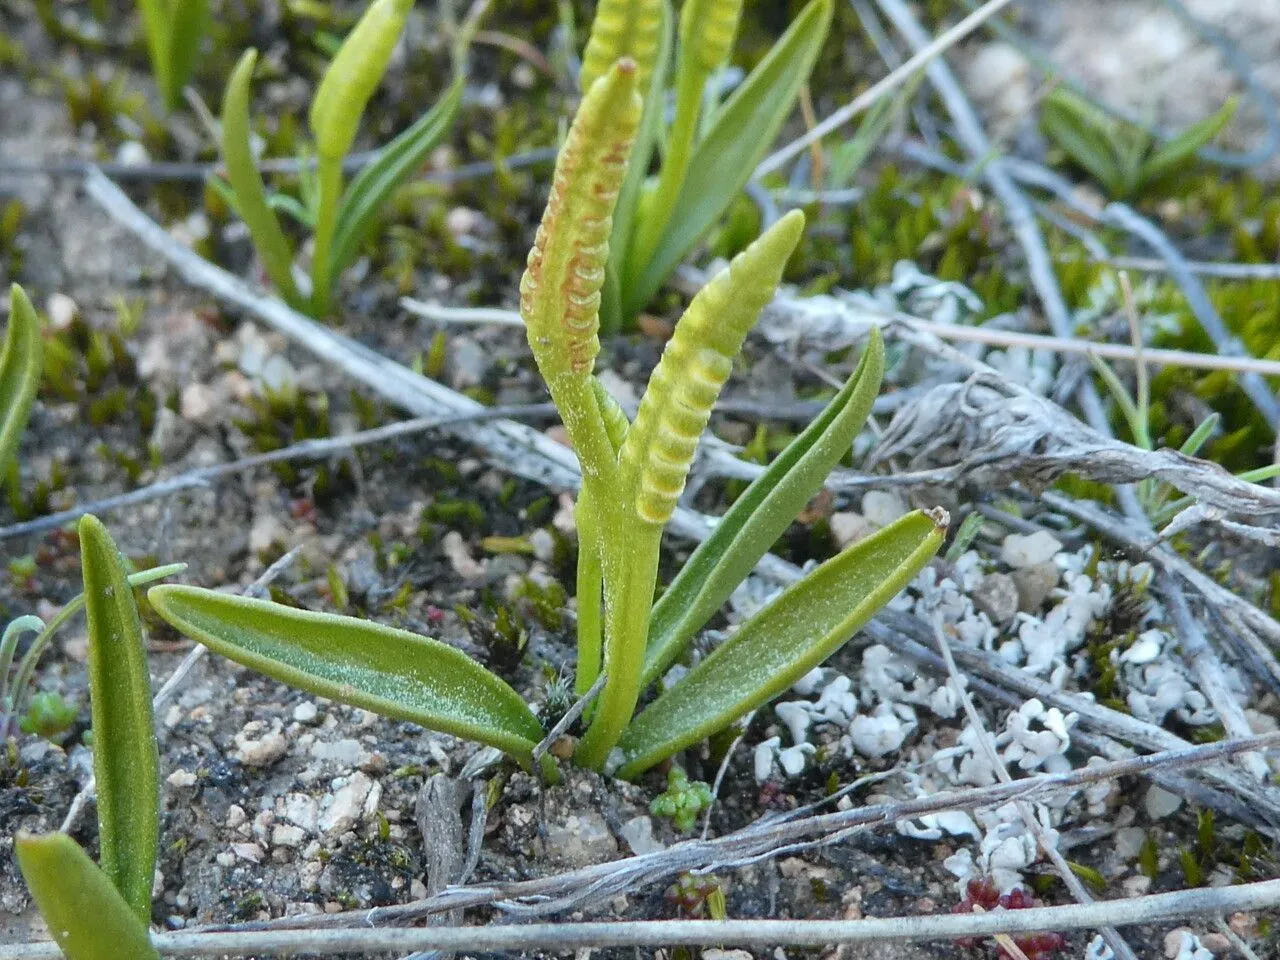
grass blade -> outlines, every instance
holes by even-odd
[[[159,954],[151,944],[147,926],[139,921],[103,871],[98,868],[76,842],[62,832],[42,835],[19,834],[14,842],[18,861],[24,879],[55,941],[67,960],[158,960]]]
[[[743,625],[722,645],[647,708],[629,726],[618,745],[625,755],[619,776],[633,777],[678,751],[722,729],[750,711],[777,696],[836,651],[932,558],[941,544],[946,526],[945,514],[933,515],[918,510],[846,549],[794,585]]]
[[[623,285],[624,316],[634,316],[647,304],[664,280],[742,190],[792,108],[825,39],[833,11],[833,0],[812,0],[715,117],[706,136],[695,149],[671,217],[651,256],[644,262],[636,262],[636,248],[632,251]]]
[[[0,354],[0,478],[7,476],[10,461],[16,452],[40,383],[42,368],[42,342],[38,316],[22,288],[13,283],[10,293],[10,317],[4,346]]]
[[[884,365],[884,346],[878,330],[873,328],[868,346],[846,384],[821,413],[735,501],[712,533],[694,552],[653,609],[642,683],[645,687],[661,675],[729,596],[818,490],[864,424],[880,386]]]
[[[100,855],[103,870],[143,924],[149,922],[159,828],[159,762],[152,715],[150,680],[140,619],[121,553],[98,518],[86,514],[79,524],[88,638],[88,673],[94,741],[94,771],[97,782]]]
[[[292,277],[293,251],[267,201],[265,188],[250,148],[249,111],[249,90],[257,55],[257,50],[249,49],[242,56],[228,82],[223,101],[222,114],[222,149],[228,180],[235,195],[237,209],[246,224],[269,276],[287,302],[296,307],[304,304]]]
[[[456,649],[425,637],[370,621],[299,609],[188,586],[164,585],[149,590],[148,597],[158,614],[175,628],[227,658],[280,681],[321,696],[499,748],[529,766],[532,750],[542,737],[541,725],[522,699],[510,686]]]
[[[372,227],[378,212],[392,192],[421,167],[428,152],[436,146],[452,126],[456,117],[465,80],[459,76],[435,105],[379,152],[377,158],[364,168],[346,190],[339,209],[331,255],[331,275],[336,276],[354,259],[358,248]]]

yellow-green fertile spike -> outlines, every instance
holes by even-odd
[[[772,299],[787,261],[803,233],[805,218],[800,211],[791,211],[736,258],[698,293],[680,320],[647,387],[635,421],[627,437],[620,460],[637,516],[650,523],[663,524],[670,518],[683,487],[699,439],[743,341],[764,306]]]
[[[354,140],[359,122],[366,106],[385,73],[395,46],[403,30],[413,0],[374,0],[345,40],[325,73],[311,104],[309,121],[320,155],[338,158],[346,154]]]
[[[658,56],[662,17],[662,0],[600,0],[583,57],[580,73],[581,88],[585,93],[620,58],[629,57],[635,61],[637,69],[637,88],[646,92]]]
[[[600,292],[604,279],[613,211],[643,107],[637,90],[635,62],[624,58],[591,87],[578,110],[557,162],[548,200],[520,285],[520,306],[532,352],[554,398],[567,378],[587,381],[599,349],[598,335]],[[572,415],[556,397],[564,416]]]
[[[729,59],[743,6],[743,0],[684,0],[680,19],[681,60],[693,60],[704,73],[709,73],[717,69]]]

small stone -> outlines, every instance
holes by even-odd
[[[206,424],[211,422],[214,414],[222,406],[220,396],[211,386],[201,383],[190,383],[181,390],[179,408],[183,418],[193,423]]]
[[[365,802],[374,786],[373,781],[363,773],[357,772],[347,779],[334,782],[343,784],[328,798],[328,803],[320,817],[319,826],[321,831],[330,836],[339,835],[352,829],[358,821]]]
[[[1014,570],[1011,575],[1018,593],[1018,609],[1025,613],[1039,613],[1051,591],[1058,585],[1060,570],[1052,563],[1044,563],[1021,569]]]
[[[306,831],[296,826],[279,824],[273,827],[271,835],[271,846],[294,848],[300,847],[305,841],[307,836]]]
[[[1152,884],[1152,879],[1142,874],[1138,874],[1127,878],[1123,880],[1121,885],[1126,895],[1131,897],[1144,895],[1149,892]]]
[[[310,724],[316,721],[318,714],[318,708],[315,703],[309,701],[300,704],[295,707],[292,713],[294,721],[304,724]]]
[[[188,788],[194,786],[197,782],[197,778],[195,774],[189,771],[182,769],[177,769],[166,778],[166,782],[172,787],[177,788]]]
[[[310,833],[315,831],[319,821],[319,806],[317,800],[310,795],[299,793],[291,793],[284,798],[282,818]]]
[[[359,766],[368,759],[368,755],[361,743],[357,740],[349,738],[344,738],[333,742],[316,742],[311,749],[311,754],[315,759],[332,762],[349,768]]]
[[[231,849],[235,856],[241,859],[257,864],[262,862],[265,852],[261,846],[255,842],[244,842],[240,843],[232,843]]]
[[[634,854],[639,855],[665,850],[665,844],[653,837],[653,826],[652,819],[648,816],[637,816],[625,822],[622,826],[620,833]]]
[[[449,531],[445,536],[441,544],[441,548],[454,571],[465,580],[477,580],[484,577],[486,569],[484,564],[476,561],[471,555],[460,534],[456,531]]]
[[[116,157],[117,163],[126,166],[140,167],[148,165],[151,161],[150,155],[143,143],[133,140],[128,140],[121,144],[117,150]]]
[[[1001,552],[1002,560],[1008,565],[1016,569],[1023,569],[1051,561],[1062,550],[1062,544],[1046,531],[1038,531],[1030,535],[1010,534],[1004,539]]]
[[[1177,811],[1182,805],[1182,798],[1154,784],[1149,786],[1144,798],[1144,806],[1148,816],[1152,819],[1158,820],[1170,815]]]
[[[860,513],[850,511],[833,513],[829,520],[829,527],[833,538],[840,550],[863,539],[875,531],[877,527]]]
[[[547,825],[546,846],[548,854],[567,866],[580,867],[607,861],[618,855],[617,843],[602,814],[593,810],[588,810],[578,815],[570,815],[562,822],[552,822]]]
[[[263,767],[271,765],[284,756],[288,747],[288,742],[278,728],[268,730],[262,721],[253,721],[245,726],[234,738],[238,757],[243,764],[254,767]]]
[[[1011,622],[1018,612],[1020,596],[1015,580],[1011,576],[1001,573],[986,574],[972,594],[973,601],[978,610],[987,614],[994,624],[1001,625]]]
[[[256,556],[267,551],[277,544],[285,542],[288,536],[288,532],[283,522],[273,514],[264,512],[256,515],[251,525],[249,533],[249,548],[251,553]]]
[[[898,495],[890,491],[872,490],[865,494],[862,501],[861,511],[866,520],[878,527],[885,527],[899,519],[907,513],[907,506]]]
[[[247,812],[239,804],[232,804],[228,809],[226,823],[227,828],[231,830],[235,830],[248,821]]]
[[[478,386],[481,382],[492,360],[480,345],[469,338],[456,338],[451,345],[449,369],[452,386],[457,390]]]
[[[46,306],[46,311],[52,329],[61,331],[69,328],[80,311],[78,305],[75,300],[63,293],[54,293],[48,299]]]

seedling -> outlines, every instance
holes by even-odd
[[[1041,111],[1041,125],[1047,135],[1078,165],[1095,177],[1111,196],[1121,199],[1134,195],[1149,184],[1169,176],[1187,166],[1197,151],[1216,138],[1234,116],[1237,106],[1235,98],[1228,100],[1218,112],[1186,129],[1162,145],[1144,129],[1109,116],[1086,99],[1060,86],[1046,98]]]
[[[710,786],[703,781],[690,781],[684,770],[678,767],[672,767],[668,774],[668,788],[650,803],[650,812],[656,815],[670,818],[678,831],[687,832],[693,828],[699,814],[712,805],[713,797]]]
[[[213,180],[244,220],[272,283],[288,303],[319,318],[329,314],[334,280],[355,258],[377,221],[379,210],[396,189],[421,166],[426,156],[452,126],[460,101],[463,83],[461,66],[448,90],[434,106],[392,141],[348,184],[344,183],[343,163],[354,142],[365,108],[388,68],[392,52],[402,32],[413,0],[374,0],[336,53],[312,100],[309,117],[315,148],[314,182],[300,219],[314,229],[309,295],[303,295],[294,276],[294,250],[273,208],[282,204],[269,197],[257,167],[250,139],[250,85],[258,51],[247,49],[230,78],[223,98],[222,131],[226,184]],[[455,60],[460,66],[464,60],[460,51]]]
[[[643,115],[630,153],[631,169],[619,189],[611,236],[606,280],[602,293],[601,321],[606,333],[631,324],[669,274],[720,217],[740,193],[791,110],[812,69],[832,19],[833,0],[811,0],[771,50],[723,105],[718,105],[708,81],[729,61],[742,10],[742,0],[684,0],[676,30],[667,0],[601,0],[584,53],[580,78],[584,94],[619,58],[628,57],[636,64],[636,87],[644,96]],[[674,86],[675,109],[670,127],[665,122],[669,80]],[[661,145],[659,174],[647,179],[650,163]]]
[[[200,45],[208,27],[209,13],[208,0],[139,0],[138,5],[142,20],[152,71],[166,108],[171,111],[180,106],[184,88],[191,76],[198,58]]]
[[[661,533],[677,507],[698,441],[750,327],[772,295],[805,224],[799,211],[785,216],[706,285],[688,306],[650,380],[633,423],[593,372],[612,217],[642,113],[637,63],[623,58],[601,75],[585,96],[559,156],[549,198],[519,290],[530,347],[581,463],[583,483],[577,506],[578,692],[585,693],[603,673],[602,688],[573,758],[580,765],[631,777],[726,727],[777,695],[835,651],[936,553],[946,526],[945,514],[916,511],[827,561],[738,628],[734,635],[635,716],[641,691],[662,676],[817,491],[866,419],[883,374],[883,345],[874,330],[855,372],[830,404],[741,496],[654,604]],[[237,597],[199,588],[169,585],[148,592],[155,611],[180,631],[238,662],[311,692],[494,746],[531,768],[544,727],[514,689],[451,646],[379,624]]]
[[[15,284],[11,286],[9,322],[3,348],[0,352],[0,479],[7,478],[40,383],[42,370],[42,341],[38,316],[22,288]]]
[[[158,839],[159,809],[158,751],[154,736],[150,684],[141,624],[122,556],[102,524],[93,516],[85,516],[79,526],[88,633],[88,674],[94,737],[94,771],[96,779],[100,865],[96,865],[67,834],[18,835],[15,846],[22,874],[55,940],[68,960],[108,960],[122,956],[144,960],[158,957],[148,935]]]

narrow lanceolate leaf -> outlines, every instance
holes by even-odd
[[[137,918],[106,875],[90,859],[77,843],[63,832],[41,835],[19,834],[15,841],[18,863],[27,886],[58,947],[68,960],[158,960],[159,955],[151,943],[146,925]]]
[[[10,316],[3,349],[0,353],[0,480],[7,475],[9,462],[16,452],[40,383],[42,368],[42,343],[38,316],[22,288],[13,283],[10,293]]]
[[[752,569],[819,489],[865,422],[880,387],[884,366],[883,341],[874,327],[867,348],[846,384],[814,421],[813,421],[735,501],[709,538],[699,545],[653,609],[642,683],[646,686],[664,672]]]
[[[711,128],[694,149],[678,198],[661,238],[643,263],[631,257],[624,282],[624,315],[634,316],[642,309],[673,269],[707,231],[741,191],[792,108],[825,39],[833,12],[833,0],[812,0],[714,118]]]
[[[681,318],[651,378],[620,457],[627,493],[634,497],[633,509],[641,521],[662,525],[669,519],[681,492],[699,439],[746,334],[763,308],[772,299],[784,267],[804,229],[805,217],[798,211],[791,211],[737,257],[697,294]]]
[[[360,246],[375,223],[378,212],[393,192],[420,168],[429,152],[438,144],[455,122],[465,79],[459,75],[442,97],[433,107],[380,151],[376,159],[362,169],[346,190],[339,209],[331,256],[333,276],[337,274],[353,261]]]
[[[626,730],[618,746],[624,751],[619,776],[632,778],[672,754],[716,732],[785,691],[803,675],[826,660],[906,584],[936,554],[945,533],[947,516],[941,511],[913,513],[843,551],[792,586],[742,626],[728,640],[641,713]]]
[[[142,922],[148,923],[158,840],[159,764],[152,714],[150,680],[140,619],[121,555],[100,520],[88,514],[78,523],[85,594],[88,638],[88,673],[94,741],[94,770],[97,783],[101,867]]]
[[[166,92],[167,106],[173,110],[181,103],[183,89],[193,74],[200,52],[200,44],[205,33],[209,15],[208,0],[173,0],[170,6],[171,23],[168,44],[168,80],[169,88]]]
[[[365,108],[387,70],[393,50],[403,30],[413,0],[374,0],[342,44],[322,79],[311,104],[309,120],[319,154],[330,158],[343,157],[350,149]]]
[[[1143,165],[1142,174],[1144,179],[1153,180],[1166,175],[1190,158],[1194,153],[1214,140],[1234,117],[1239,101],[1233,96],[1214,114],[1188,127],[1153,152]]]
[[[599,0],[580,69],[580,85],[584,93],[620,59],[629,58],[636,63],[638,89],[645,90],[656,65],[660,43],[663,0]]]
[[[532,351],[552,394],[566,377],[587,381],[599,350],[598,331],[600,292],[604,277],[613,212],[642,109],[637,91],[635,63],[623,59],[590,88],[576,115],[557,162],[547,204],[520,284],[520,306]],[[573,412],[561,409],[567,419]]]
[[[227,178],[234,194],[236,208],[249,230],[254,244],[272,281],[286,300],[295,306],[302,301],[292,276],[293,251],[268,203],[266,191],[254,158],[250,142],[249,108],[251,80],[258,51],[250,49],[245,51],[228,81],[223,100],[221,121],[223,154]]]
[[[1065,151],[1074,162],[1089,172],[1102,184],[1114,192],[1122,188],[1124,177],[1117,155],[1119,130],[1118,123],[1070,91],[1060,88],[1053,91],[1041,106],[1041,123],[1045,133]]]
[[[510,686],[459,651],[440,642],[366,620],[295,609],[267,601],[255,600],[188,586],[166,585],[151,589],[147,595],[158,614],[178,630],[224,656],[282,682],[325,697],[501,749],[527,766],[542,735],[541,725],[522,699]]]

